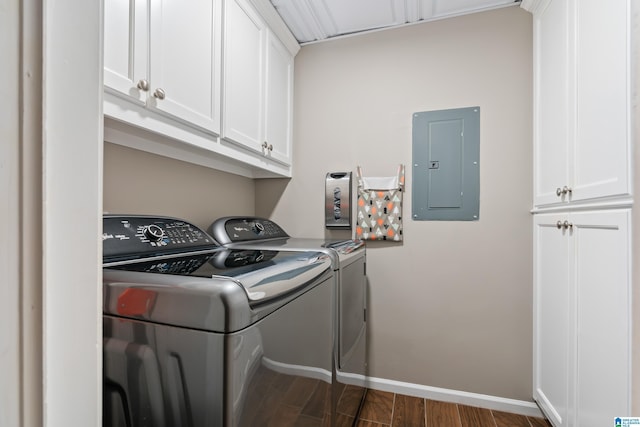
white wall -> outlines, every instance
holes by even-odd
[[[632,283],[633,289],[632,293],[634,300],[632,305],[633,321],[632,331],[633,335],[632,356],[632,371],[633,375],[632,382],[632,414],[640,414],[640,327],[633,327],[640,324],[640,209],[638,205],[638,192],[640,188],[640,72],[640,4],[636,2],[631,2],[632,47],[631,52],[631,128],[634,151],[634,189],[636,202],[632,214],[632,258],[633,262],[632,271]]]
[[[21,417],[20,411],[21,399],[21,383],[20,360],[22,355],[20,343],[20,256],[20,231],[17,226],[20,222],[20,114],[20,33],[20,3],[16,0],[5,2],[0,10],[0,55],[3,59],[3,65],[0,69],[0,96],[3,101],[0,105],[0,169],[0,234],[4,237],[0,242],[0,267],[3,277],[0,289],[0,427],[19,425]]]
[[[101,318],[102,296],[101,270],[102,144],[102,2],[79,2],[64,0],[47,0],[42,3],[42,97],[38,100],[42,107],[42,140],[41,151],[29,154],[43,158],[39,176],[42,180],[42,255],[25,261],[37,264],[42,260],[43,378],[43,426],[100,426],[102,399],[102,323]],[[30,45],[33,34],[27,33],[24,42]],[[28,109],[37,109],[37,105],[27,104]],[[29,69],[24,78],[28,83]]]
[[[1,322],[0,426],[44,426],[99,425],[101,400],[100,241],[101,171],[101,115],[100,4],[88,3],[81,6],[58,0],[54,11],[49,1],[10,1],[0,9],[0,50],[2,59],[0,93],[3,100],[0,117],[0,198],[3,202],[0,253],[3,276],[0,299]],[[82,24],[77,23],[73,11],[83,16]],[[71,295],[79,303],[69,304]]]
[[[140,151],[109,143],[104,143],[104,212],[118,214],[143,214],[173,216],[187,220],[206,230],[212,221],[222,216],[233,215],[254,215],[255,207],[254,201],[255,185],[251,179]]]
[[[532,365],[532,226],[530,211],[532,198],[532,34],[531,15],[515,7],[303,46],[295,61],[294,175],[292,180],[263,180],[256,183],[256,213],[271,217],[293,235],[303,237],[344,237],[344,233],[325,232],[323,212],[324,179],[326,172],[352,170],[359,164],[369,176],[393,175],[399,162],[406,165],[407,177],[404,210],[404,242],[400,244],[373,242],[367,243],[370,302],[369,371],[370,376],[430,386],[530,401]],[[413,112],[472,106],[481,106],[481,159],[480,220],[476,222],[424,222],[411,220],[411,117]]]

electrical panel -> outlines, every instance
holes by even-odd
[[[412,196],[412,220],[436,220],[469,221],[479,220],[480,107],[464,108],[414,113],[412,129],[413,163]]]

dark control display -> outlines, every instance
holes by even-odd
[[[196,255],[188,257],[179,257],[175,258],[171,257],[157,259],[153,261],[142,261],[131,264],[117,265],[110,268],[132,271],[138,271],[151,273],[183,275],[191,275],[205,264],[214,255],[210,253],[200,255]]]
[[[233,250],[218,253],[212,260],[213,265],[219,268],[230,268],[241,267],[249,265],[253,265],[271,260],[273,258],[278,255],[278,251],[248,250]]]
[[[145,257],[213,248],[217,247],[216,242],[206,233],[194,225],[182,220],[174,218],[138,216],[122,216],[108,215],[103,217],[103,263],[120,260],[141,258]]]
[[[284,230],[275,223],[267,219],[255,217],[247,217],[243,218],[233,217],[225,217],[217,220],[210,226],[209,231],[219,243],[224,245],[230,243],[248,241],[254,241],[283,238],[289,237]]]

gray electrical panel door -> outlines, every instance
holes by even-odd
[[[475,107],[413,113],[413,141],[412,218],[416,220],[479,220],[479,179],[480,107]]]

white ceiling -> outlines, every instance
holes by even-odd
[[[337,36],[371,30],[385,28],[417,22],[433,20],[519,4],[520,0],[270,0],[300,44],[317,41]]]

